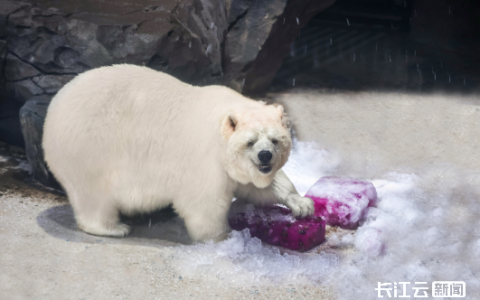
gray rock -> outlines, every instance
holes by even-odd
[[[51,94],[55,93],[61,88],[68,82],[76,76],[73,75],[43,75],[32,78],[33,82],[47,93]]]
[[[265,91],[280,67],[283,59],[288,52],[291,44],[298,35],[300,30],[314,15],[323,10],[335,2],[335,0],[276,0],[266,1],[244,0],[231,0],[229,18],[232,22],[226,38],[225,49],[224,69],[225,77],[224,82],[229,86],[244,93],[251,94]]]
[[[21,129],[19,118],[19,109],[24,104],[11,98],[7,95],[0,92],[0,99],[3,99],[0,102],[0,143],[5,142],[11,145],[17,146],[23,148],[25,147],[25,145]]]
[[[25,79],[25,80],[13,82],[7,82],[6,85],[7,92],[14,96],[18,100],[24,102],[26,101],[34,96],[45,94],[45,91],[37,85],[30,79]]]
[[[63,74],[74,75],[96,67],[119,63],[130,63],[149,66],[155,69],[164,71],[191,83],[220,83],[222,71],[222,45],[227,29],[224,4],[223,0],[183,0],[179,2],[172,0],[159,2],[148,0],[141,0],[133,2],[113,1],[90,1],[87,7],[82,0],[60,1],[37,1],[31,0],[29,5],[10,14],[8,19],[7,34],[9,51],[32,65],[46,75],[54,75]]]
[[[132,2],[125,0],[90,0],[86,6],[84,0],[51,0],[34,0],[19,2],[12,0],[0,0],[0,8],[4,10],[0,15],[0,19],[8,20],[7,27],[3,29],[10,53],[31,65],[45,75],[74,75],[99,66],[121,63],[145,65],[170,74],[184,81],[199,85],[223,83],[237,90],[251,93],[265,90],[278,69],[291,43],[311,17],[331,4],[335,0],[271,0],[265,1],[243,0],[168,0],[164,1],[140,0]],[[15,81],[11,72],[4,75],[6,81]]]
[[[27,158],[32,168],[33,176],[34,178],[44,185],[59,188],[59,185],[50,172],[44,160],[44,154],[42,146],[43,126],[47,110],[50,100],[50,96],[38,96],[32,98],[24,104],[20,110],[20,121],[25,142],[25,149]]]
[[[9,53],[6,58],[5,73],[5,78],[13,81],[20,80],[32,77],[40,74],[40,72],[31,65],[22,61],[16,57]]]
[[[244,79],[251,68],[258,54],[268,38],[273,25],[283,13],[287,0],[258,1],[252,0],[233,0],[231,5],[229,19],[232,21],[231,26],[226,38],[226,43],[225,82],[231,87],[237,90],[241,91],[248,88],[252,83]]]
[[[14,12],[15,12],[29,5],[27,2],[17,1],[4,0],[0,0],[0,38],[5,38],[6,32],[6,27],[8,16]]]
[[[0,65],[1,67],[1,63],[6,60],[7,53],[7,42],[4,40],[0,40]],[[4,87],[5,81],[4,68],[1,68],[0,66],[0,90],[4,90],[5,89]]]

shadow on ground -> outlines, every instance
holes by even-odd
[[[73,211],[71,206],[68,204],[49,208],[38,215],[37,220],[38,225],[48,234],[57,238],[65,240],[69,242],[95,243],[124,244],[139,244],[153,246],[170,246],[180,244],[188,245],[192,243],[188,235],[186,228],[182,219],[169,208],[147,215],[143,215],[132,218],[122,218],[123,222],[132,225],[133,231],[130,235],[122,239],[118,238],[112,238],[89,235],[77,229]]]

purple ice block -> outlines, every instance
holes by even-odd
[[[305,196],[311,198],[315,203],[315,216],[321,217],[325,220],[327,225],[338,226],[348,229],[353,229],[357,227],[359,222],[366,212],[367,207],[376,205],[377,194],[373,185],[368,182],[359,181],[347,178],[331,177],[323,177],[316,182],[308,191]]]
[[[359,222],[366,212],[367,207],[375,206],[377,195],[374,186],[370,183],[346,178],[330,177],[323,177],[316,182],[305,195],[314,201],[315,211],[313,216],[303,219],[295,219],[289,209],[279,206],[257,208],[250,204],[244,204],[234,203],[229,215],[229,223],[232,229],[241,230],[248,228],[252,236],[257,237],[266,243],[300,251],[306,251],[322,243],[325,239],[325,225],[339,226],[343,228],[352,229],[356,228]]]
[[[256,237],[269,244],[283,247],[294,250],[302,251],[306,251],[322,243],[325,239],[325,222],[319,217],[313,217],[306,219],[295,219],[291,213],[290,209],[278,206],[259,208],[254,207],[252,204],[242,205],[234,205],[229,216],[229,223],[232,229],[237,230],[241,230],[248,228],[252,236]]]

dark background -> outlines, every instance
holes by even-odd
[[[315,16],[303,30],[292,46],[290,55],[284,59],[283,64],[273,83],[275,89],[291,88],[294,84],[298,86],[344,90],[386,90],[402,92],[428,92],[467,93],[478,92],[480,84],[480,1],[466,0],[339,0],[332,6]]]

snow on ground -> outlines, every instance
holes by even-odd
[[[251,237],[247,229],[240,232],[232,232],[230,236],[226,241],[216,244],[210,243],[191,246],[184,246],[177,248],[172,256],[173,262],[179,272],[191,278],[202,277],[218,278],[227,282],[243,286],[257,284],[283,284],[288,283],[296,285],[304,285],[310,283],[320,283],[326,279],[338,265],[338,257],[334,254],[324,253],[296,254],[281,253],[278,248],[263,245],[259,239]]]
[[[459,172],[449,179],[434,183],[435,172],[426,174],[407,174],[391,173],[373,181],[380,198],[379,207],[370,209],[366,221],[356,232],[355,246],[358,251],[338,269],[334,276],[341,282],[348,282],[348,285],[338,283],[340,299],[351,299],[356,295],[372,295],[372,288],[377,282],[390,283],[409,282],[406,288],[406,295],[414,295],[413,286],[429,286],[429,295],[432,295],[431,285],[433,281],[466,281],[468,299],[480,299],[480,264],[479,255],[480,236],[479,207],[478,198],[480,190],[470,191],[471,186],[462,184],[461,181],[476,180],[478,188],[478,178],[469,178],[467,174]],[[426,282],[426,285],[415,285],[415,282]]]
[[[410,282],[406,287],[406,295],[414,295],[415,282],[427,282],[426,286],[430,288],[433,281],[465,281],[469,295],[480,295],[480,266],[479,262],[480,246],[480,227],[478,197],[480,190],[468,191],[471,186],[462,186],[463,181],[480,183],[479,175],[455,174],[439,183],[435,178],[441,174],[431,170],[424,174],[406,174],[391,172],[371,180],[378,191],[379,201],[377,207],[370,209],[365,220],[354,235],[346,235],[340,240],[335,236],[329,236],[339,244],[353,245],[355,250],[339,263],[341,254],[312,251],[304,254],[281,253],[277,248],[262,245],[258,239],[252,239],[247,232],[233,232],[228,240],[218,244],[211,244],[176,247],[172,262],[182,274],[190,277],[207,276],[221,278],[236,284],[247,285],[255,282],[267,284],[287,282],[297,285],[314,285],[325,281],[338,287],[340,299],[352,299],[361,295],[368,299],[376,298],[377,282],[389,283]],[[297,142],[290,159],[284,169],[302,195],[320,177],[334,174],[340,163],[340,159],[312,142]],[[432,295],[431,289],[427,292]]]

